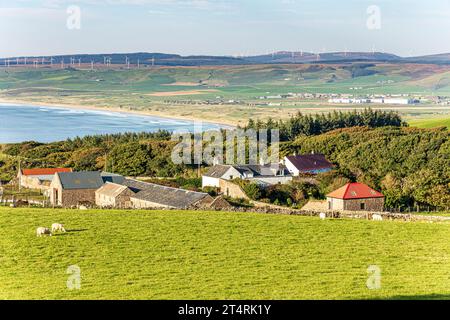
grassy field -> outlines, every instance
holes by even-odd
[[[441,117],[437,118],[423,119],[412,120],[408,123],[412,126],[423,128],[431,128],[442,127],[446,127],[450,130],[450,117]]]
[[[75,106],[93,106],[128,111],[146,112],[150,114],[217,121],[232,124],[242,123],[243,119],[288,118],[295,112],[316,113],[363,108],[367,106],[360,105],[345,106],[331,105],[322,100],[308,101],[297,99],[284,99],[260,100],[259,97],[291,93],[344,93],[357,95],[378,94],[445,95],[450,96],[450,72],[448,66],[395,64],[380,64],[362,69],[361,75],[356,75],[345,65],[309,65],[271,65],[188,67],[161,67],[137,69],[108,69],[100,68],[92,71],[86,66],[76,69],[33,69],[13,68],[0,70],[0,101],[22,101],[49,104],[65,104]],[[406,116],[427,118],[437,114],[450,115],[448,108],[438,108],[434,105],[408,106],[371,106],[379,108],[393,109]],[[215,103],[219,100],[227,101],[227,105]],[[263,102],[277,104],[259,106]],[[236,103],[228,101],[241,101]]]
[[[376,222],[351,220],[332,220],[322,221],[317,218],[237,213],[161,211],[91,211],[0,208],[0,299],[232,299],[376,299],[380,298],[399,299],[416,299],[450,298],[450,223],[433,223]],[[68,232],[50,237],[36,238],[35,229],[39,226],[49,226],[54,222],[65,223]],[[68,290],[65,283],[70,275],[65,272],[70,265],[77,265],[81,272],[81,290]],[[365,286],[369,275],[366,268],[376,264],[381,270],[381,290],[370,290]]]

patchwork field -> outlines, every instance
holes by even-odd
[[[35,69],[12,68],[0,70],[0,101],[14,101],[47,104],[63,104],[75,106],[90,106],[128,111],[146,112],[150,114],[199,119],[234,124],[246,122],[247,119],[286,118],[299,111],[306,113],[324,113],[333,110],[348,110],[364,108],[368,105],[329,105],[326,101],[297,99],[258,99],[262,96],[273,96],[290,93],[343,93],[359,95],[374,94],[401,94],[450,96],[450,73],[449,66],[410,64],[377,64],[357,63],[353,65],[325,64],[274,65],[211,66],[193,67],[150,67],[128,70],[117,66],[112,69],[101,68],[92,71],[86,66],[76,69],[39,68]],[[441,116],[450,116],[450,107],[422,104],[418,106],[370,106],[375,108],[392,109],[411,119]]]
[[[205,212],[157,211],[125,211],[26,209],[0,208],[0,299],[341,299],[416,299],[450,298],[450,223],[423,223],[379,222],[348,220],[321,220],[311,217]],[[37,226],[50,226],[54,221],[66,224],[67,233],[39,238],[34,233]],[[373,264],[381,269],[381,289],[368,290],[366,283],[371,274],[366,271]],[[81,274],[81,289],[68,290],[66,283],[74,275],[65,273],[70,265],[73,271],[79,266]]]

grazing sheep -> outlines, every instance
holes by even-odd
[[[49,228],[43,227],[38,227],[36,231],[36,235],[40,237],[44,235],[48,235],[50,236],[52,235]]]
[[[321,220],[325,220],[326,218],[326,214],[324,213],[320,213],[319,217],[320,217]]]
[[[374,214],[372,217],[372,220],[375,221],[383,221],[383,217],[382,216],[378,214]]]
[[[53,223],[51,227],[52,233],[59,231],[62,232],[66,232],[66,231],[63,224],[57,223]]]

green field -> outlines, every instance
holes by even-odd
[[[273,96],[290,93],[320,93],[353,94],[357,96],[376,94],[407,94],[417,96],[450,96],[450,72],[448,66],[401,64],[377,64],[359,68],[357,63],[351,66],[359,70],[356,74],[348,65],[331,64],[315,65],[301,64],[292,65],[203,66],[199,67],[161,67],[134,69],[129,70],[116,66],[110,69],[100,68],[91,71],[87,65],[78,69],[41,68],[37,69],[10,68],[0,70],[0,101],[10,101],[91,106],[128,111],[147,112],[156,115],[196,118],[233,124],[241,123],[250,118],[288,118],[298,111],[305,113],[319,113],[337,109],[342,110],[365,108],[365,105],[329,105],[326,100],[284,99],[260,100],[260,96]],[[417,106],[370,106],[395,110],[406,116],[428,118],[440,114],[449,116],[450,110],[430,104]]]
[[[448,127],[446,128],[450,129],[450,117],[444,117],[440,118],[420,119],[409,121],[409,125],[422,128],[425,128]]]
[[[432,223],[377,222],[350,220],[321,220],[311,217],[234,213],[165,211],[126,211],[26,209],[0,208],[0,299],[339,299],[417,299],[450,298],[450,223]],[[54,222],[64,223],[68,232],[50,237],[36,238],[35,229],[39,226],[49,226]],[[81,271],[81,290],[68,290],[65,283],[70,275],[65,272],[70,265],[78,265]],[[365,286],[369,275],[366,268],[376,264],[381,270],[381,290],[370,290]]]

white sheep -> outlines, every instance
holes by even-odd
[[[44,236],[42,235],[47,235],[52,236],[52,233],[51,233],[49,228],[43,227],[38,227],[36,231],[36,235],[39,237]]]
[[[51,227],[52,233],[59,231],[62,232],[66,232],[66,231],[63,224],[57,223],[53,223]]]
[[[377,214],[373,214],[372,219],[374,221],[383,221],[383,217],[381,215]]]
[[[325,220],[326,218],[326,214],[324,213],[320,213],[319,217],[320,217],[321,220]]]

